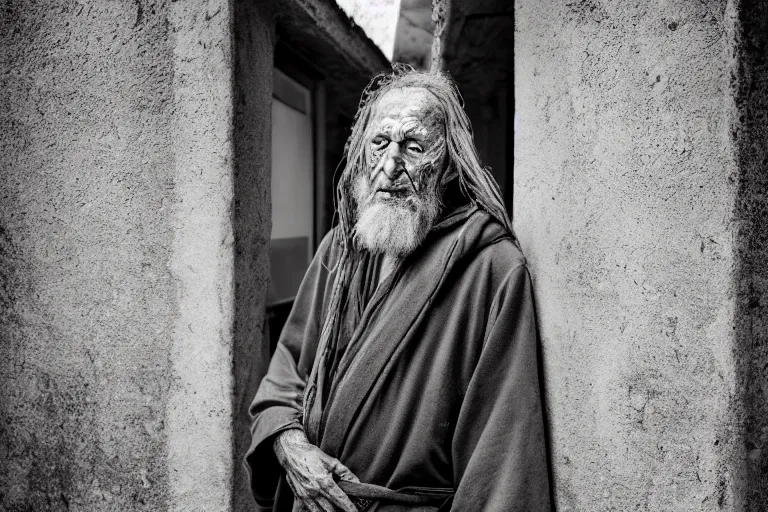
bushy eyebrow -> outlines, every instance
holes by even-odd
[[[406,117],[398,121],[388,118],[382,120],[376,132],[376,136],[380,136],[384,135],[393,140],[401,141],[410,138],[427,136],[426,129],[420,121],[415,117]]]

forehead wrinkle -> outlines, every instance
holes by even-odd
[[[401,120],[401,124],[402,130],[404,134],[414,134],[419,135],[423,137],[427,135],[427,129],[423,125],[420,120],[415,117],[407,117]]]
[[[386,92],[376,100],[375,109],[375,115],[379,117],[401,117],[412,116],[419,113],[421,117],[429,117],[434,110],[441,111],[440,101],[434,93],[426,88],[415,86],[408,86],[406,87],[392,89]]]
[[[428,132],[419,119],[415,117],[405,117],[399,120],[388,118],[384,118],[379,124],[378,130],[387,134],[391,139],[399,141],[404,139],[408,135],[418,135],[425,137]]]

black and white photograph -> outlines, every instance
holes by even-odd
[[[768,512],[768,0],[3,0],[0,4],[0,512]]]

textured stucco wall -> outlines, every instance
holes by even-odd
[[[268,337],[264,317],[266,296],[269,282],[269,246],[271,230],[271,129],[273,54],[275,41],[274,24],[270,11],[264,3],[257,5],[249,0],[236,0],[234,30],[235,44],[235,112],[233,137],[235,157],[234,194],[235,260],[235,346],[234,373],[235,377],[233,458],[235,462],[233,510],[237,512],[251,511],[254,507],[248,474],[242,462],[250,441],[248,408],[270,360]]]
[[[7,510],[226,510],[231,500],[232,456],[232,332],[233,300],[231,14],[227,0],[187,2],[6,2],[0,13],[0,285],[0,408],[0,508]]]
[[[734,329],[740,321],[737,305],[739,242],[735,229],[740,175],[733,129],[739,122],[734,81],[738,66],[738,18],[736,6],[724,0],[693,2],[683,0],[642,2],[586,0],[572,2],[516,0],[515,66],[517,126],[516,134],[514,215],[517,232],[532,266],[541,331],[557,510],[739,510],[744,504],[745,445],[741,433],[741,413],[744,409],[742,356]],[[764,209],[765,196],[757,193],[754,199]],[[756,169],[748,175],[758,181]]]
[[[169,15],[174,61],[171,142],[174,153],[174,188],[178,199],[171,206],[174,239],[169,267],[177,287],[177,303],[170,356],[171,376],[165,422],[167,433],[169,489],[169,510],[186,511],[228,510],[231,505],[233,469],[233,384],[234,260],[233,199],[234,191],[232,130],[233,112],[232,83],[232,14],[229,0],[200,0],[170,4]]]
[[[742,0],[738,4],[737,54],[739,65],[733,77],[736,87],[736,99],[739,116],[733,120],[732,131],[737,148],[738,174],[738,195],[734,216],[736,239],[735,255],[737,259],[736,282],[737,297],[736,326],[737,343],[735,349],[740,376],[737,389],[742,402],[741,412],[744,423],[744,447],[746,463],[742,469],[742,493],[744,497],[744,510],[768,510],[768,3],[762,0]]]

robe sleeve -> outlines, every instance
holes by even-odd
[[[550,500],[545,439],[537,360],[537,334],[530,276],[524,264],[510,270],[496,294],[488,323],[483,347],[476,367],[467,387],[458,419],[452,444],[454,467],[455,496],[451,511],[481,510],[485,512],[539,511],[550,510]]]
[[[281,471],[273,450],[274,436],[288,429],[302,428],[302,404],[305,385],[313,363],[323,316],[324,299],[333,281],[330,277],[335,257],[331,240],[332,235],[328,234],[322,242],[304,277],[272,358],[267,373],[261,382],[249,410],[251,417],[251,444],[245,456],[245,462],[251,476],[251,487],[257,504],[261,510],[270,510]]]

